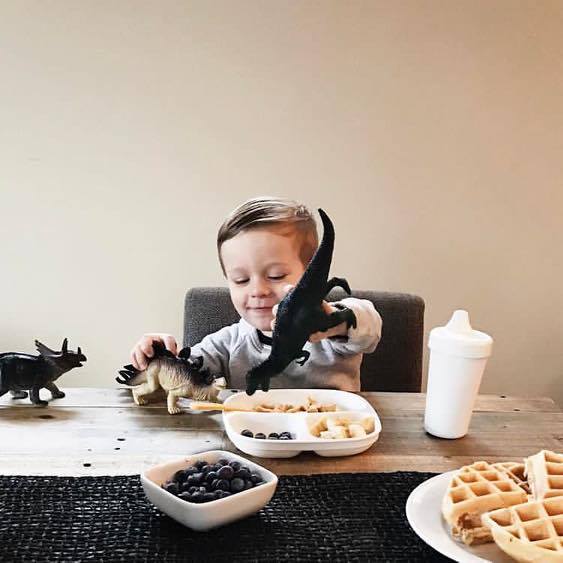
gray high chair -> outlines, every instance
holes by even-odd
[[[424,313],[425,304],[422,298],[411,294],[363,290],[354,291],[351,296],[372,301],[383,320],[382,337],[374,353],[364,355],[361,367],[361,391],[378,391],[421,392]],[[205,336],[239,320],[239,316],[231,302],[228,289],[224,287],[196,287],[188,290],[185,297],[184,314],[184,346],[191,346],[201,341]],[[327,301],[338,301],[347,295],[341,290],[337,289],[328,294]]]

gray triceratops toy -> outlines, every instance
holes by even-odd
[[[28,354],[8,352],[0,354],[0,397],[10,391],[13,397],[19,399],[26,398],[29,392],[31,402],[38,406],[47,406],[48,402],[40,399],[39,392],[43,387],[50,391],[53,399],[61,398],[66,395],[53,382],[66,372],[76,367],[80,367],[88,360],[79,347],[76,352],[68,349],[68,339],[64,338],[61,351],[52,350],[37,340],[35,340],[36,347],[39,352],[38,356]]]

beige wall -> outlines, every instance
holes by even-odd
[[[337,242],[333,273],[347,276],[353,287],[413,292],[425,297],[427,328],[444,323],[454,308],[468,308],[476,327],[495,337],[495,349],[482,388],[488,392],[553,396],[563,404],[563,2],[542,0],[354,1],[17,1],[1,0],[0,5],[0,232],[2,249],[0,287],[0,350],[32,351],[35,337],[54,347],[66,336],[86,351],[90,362],[62,378],[62,385],[111,385],[133,342],[145,331],[181,332],[183,293],[188,286],[223,283],[214,250],[216,230],[223,216],[245,198],[266,193],[298,198],[312,206],[325,208],[336,222]]]

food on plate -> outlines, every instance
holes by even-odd
[[[494,541],[500,548],[517,561],[563,562],[563,454],[543,450],[523,460],[524,463],[508,462],[490,464],[485,461],[476,462],[457,470],[450,482],[442,504],[442,515],[449,525],[453,537],[469,545]]]
[[[365,417],[359,421],[355,421],[345,417],[336,417],[324,416],[316,421],[310,428],[311,435],[324,439],[342,439],[364,437],[375,430],[375,423],[373,415]]]
[[[463,467],[456,472],[449,483],[447,492],[442,502],[442,514],[449,525],[453,537],[468,545],[491,542],[492,536],[489,529],[482,524],[481,517],[487,511],[525,502],[527,498],[527,492],[521,485],[523,480],[524,464],[516,464],[502,463],[490,464],[485,461],[479,461]]]
[[[247,429],[241,430],[241,435],[246,437],[258,439],[264,439],[283,440],[281,441],[288,440],[292,440],[293,438],[292,434],[288,431],[284,431],[280,433],[274,432],[269,433],[267,437],[264,433],[258,433],[254,434],[251,430]]]
[[[322,404],[318,402],[312,397],[308,397],[307,402],[303,405],[298,405],[279,403],[273,404],[267,403],[259,404],[254,407],[254,411],[259,412],[280,412],[284,413],[307,412],[328,412],[337,411],[336,404]]]
[[[257,486],[263,483],[263,479],[259,473],[254,473],[247,467],[236,461],[229,461],[224,458],[215,463],[209,463],[203,460],[199,460],[185,469],[177,471],[170,480],[161,485],[163,489],[185,501],[196,503],[204,503],[218,500]]]
[[[563,495],[530,502],[492,511],[483,515],[483,522],[492,532],[494,541],[504,552],[517,561],[528,562],[563,562]]]
[[[532,493],[534,500],[541,500],[552,497],[563,496],[563,455],[549,451],[543,450],[536,454],[525,459],[526,471],[531,488]]]

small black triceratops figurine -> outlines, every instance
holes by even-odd
[[[167,409],[170,414],[177,414],[183,412],[176,402],[180,398],[186,398],[201,401],[216,401],[219,391],[227,387],[225,378],[210,373],[208,369],[203,367],[203,357],[191,358],[191,347],[185,347],[179,352],[178,357],[166,349],[160,341],[154,341],[153,345],[154,355],[145,370],[140,371],[130,364],[125,366],[119,372],[122,377],[117,377],[116,382],[130,386],[134,386],[133,393],[133,399],[137,405],[144,405],[148,403],[148,397],[159,389],[163,389],[167,394]]]
[[[25,392],[29,389],[31,402],[39,406],[47,406],[48,402],[40,399],[39,392],[41,388],[47,388],[51,393],[53,399],[66,396],[54,383],[62,374],[76,367],[81,367],[83,362],[88,360],[81,352],[80,346],[76,352],[68,349],[68,339],[65,338],[60,352],[52,350],[37,340],[35,340],[36,347],[39,352],[39,356],[20,353],[0,353],[0,397],[10,391],[13,397],[19,399],[25,398],[29,395]]]

